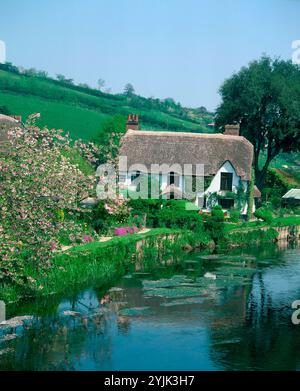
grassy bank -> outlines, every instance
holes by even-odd
[[[236,230],[243,230],[247,231],[250,229],[254,229],[266,227],[276,227],[295,226],[300,225],[300,216],[289,216],[287,217],[277,217],[272,220],[271,224],[266,223],[268,222],[260,221],[254,221],[239,223],[226,223],[225,226],[225,232],[230,232]]]
[[[68,251],[57,253],[53,260],[53,266],[46,272],[37,272],[35,268],[26,265],[25,274],[35,280],[31,287],[26,284],[26,288],[9,285],[3,286],[0,290],[0,299],[9,302],[56,294],[69,294],[90,286],[100,286],[116,279],[135,267],[136,263],[143,259],[143,263],[161,261],[163,256],[168,255],[175,257],[181,253],[184,246],[197,247],[204,247],[209,245],[209,239],[205,236],[190,231],[161,228],[157,228],[145,233],[116,237],[106,242],[94,242],[84,245],[74,247]]]
[[[300,216],[290,216],[286,217],[280,217],[274,218],[271,224],[261,221],[255,221],[240,223],[226,223],[224,228],[225,236],[225,240],[223,245],[238,247],[241,247],[255,244],[268,242],[275,241],[278,236],[278,232],[276,230],[277,227],[287,227],[300,226]]]

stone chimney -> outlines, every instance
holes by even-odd
[[[138,115],[136,114],[129,114],[127,119],[126,126],[126,130],[132,129],[133,130],[138,130],[139,128],[138,119]]]
[[[225,124],[225,129],[224,134],[227,135],[239,136],[240,132],[240,125],[238,124],[227,124],[226,126]]]

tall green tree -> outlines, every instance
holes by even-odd
[[[216,122],[217,128],[229,123],[240,123],[241,134],[254,144],[254,164],[256,183],[259,188],[263,187],[268,167],[271,161],[281,152],[288,152],[300,150],[300,67],[291,62],[264,56],[260,59],[252,62],[224,82],[220,89],[222,102],[217,109]]]

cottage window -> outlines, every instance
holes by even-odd
[[[223,199],[219,199],[219,203],[222,208],[225,209],[229,209],[233,207],[234,207],[234,199],[229,198],[225,198]]]
[[[232,191],[233,174],[231,173],[221,173],[221,177],[220,190],[227,191]]]

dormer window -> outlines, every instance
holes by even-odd
[[[221,173],[220,188],[221,191],[232,191],[233,175],[232,173]]]

